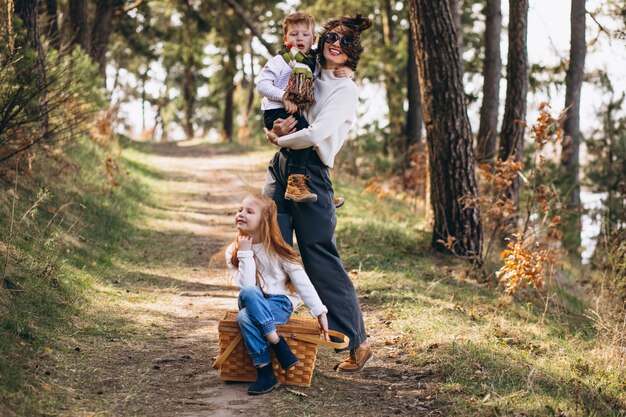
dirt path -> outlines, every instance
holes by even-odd
[[[161,206],[149,208],[155,215],[146,225],[148,229],[156,230],[161,238],[153,239],[149,253],[160,266],[158,274],[174,279],[176,283],[151,303],[144,303],[143,308],[156,316],[167,316],[166,322],[176,325],[166,329],[167,343],[157,342],[150,353],[159,372],[154,375],[148,396],[155,396],[154,403],[159,404],[153,415],[207,416],[267,415],[260,398],[250,398],[246,393],[247,384],[225,384],[220,381],[217,372],[209,367],[217,353],[217,322],[225,309],[236,309],[236,289],[230,285],[222,254],[224,246],[233,238],[233,209],[247,191],[260,189],[270,153],[252,154],[236,153],[207,146],[181,143],[157,146],[146,161],[151,167],[165,176],[167,185],[155,199]],[[171,251],[180,251],[177,255],[171,257]],[[176,261],[168,266],[167,258]]]
[[[233,237],[233,210],[247,190],[260,190],[270,152],[247,154],[220,147],[185,142],[155,146],[145,155],[130,157],[154,172],[152,188],[157,192],[145,205],[146,219],[133,226],[137,231],[122,245],[119,262],[108,267],[107,275],[117,277],[101,286],[95,305],[86,312],[84,323],[78,323],[79,331],[60,348],[60,366],[52,372],[60,376],[57,389],[66,390],[72,400],[60,415],[83,416],[210,416],[269,415],[261,399],[247,396],[245,384],[223,384],[211,364],[217,353],[217,322],[225,309],[236,309],[236,291],[229,281],[223,258],[223,249]]]
[[[157,145],[136,161],[159,173],[155,179],[153,204],[146,204],[148,219],[123,247],[122,263],[113,266],[118,278],[113,281],[113,294],[109,285],[103,291],[102,303],[93,310],[103,328],[86,328],[67,343],[65,361],[67,378],[75,381],[69,390],[74,399],[62,415],[151,416],[194,416],[345,415],[347,407],[358,416],[413,415],[439,415],[432,407],[427,370],[411,370],[401,349],[393,346],[397,337],[388,333],[386,311],[379,311],[362,304],[368,329],[377,336],[371,339],[376,352],[376,358],[363,374],[350,377],[333,373],[332,366],[340,357],[328,349],[320,349],[313,387],[301,391],[304,395],[282,388],[268,396],[252,397],[246,394],[247,384],[224,384],[210,365],[217,354],[217,322],[225,309],[236,309],[236,291],[228,281],[222,251],[233,236],[233,209],[247,191],[260,189],[271,151],[246,154],[204,144],[180,143]]]

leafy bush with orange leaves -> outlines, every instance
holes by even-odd
[[[542,288],[546,275],[545,265],[550,263],[549,251],[540,247],[542,246],[535,240],[533,247],[529,247],[522,239],[521,235],[515,234],[515,241],[510,241],[507,248],[499,254],[505,263],[496,274],[497,277],[503,285],[506,293],[514,293],[520,288],[531,286],[538,289]]]
[[[494,165],[486,164],[480,166],[481,189],[480,200],[483,224],[490,237],[486,241],[485,257],[489,256],[490,250],[501,243],[503,239],[509,242],[499,255],[505,264],[494,274],[507,293],[513,293],[522,288],[532,287],[540,290],[552,272],[554,263],[559,259],[560,241],[563,235],[559,228],[561,221],[561,205],[558,191],[554,185],[545,181],[546,167],[549,159],[542,153],[547,144],[555,145],[562,141],[561,117],[555,118],[550,114],[548,105],[544,103],[540,107],[540,115],[531,129],[534,150],[530,158],[529,170],[524,175],[522,163],[516,161],[513,155],[506,160],[497,160]],[[513,181],[518,175],[523,180],[521,185],[525,191],[526,200],[524,207],[517,207],[507,192]]]

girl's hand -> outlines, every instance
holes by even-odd
[[[317,318],[320,325],[322,329],[324,337],[324,340],[329,341],[330,341],[330,337],[328,333],[328,322],[326,313],[321,313]]]
[[[238,250],[243,251],[252,250],[252,239],[250,236],[242,235],[237,237],[237,241],[238,239]]]
[[[288,118],[284,119],[279,119],[281,118],[275,120],[273,125],[272,132],[279,136],[279,137],[294,132],[297,121],[293,116],[289,116]]]
[[[343,67],[337,68],[333,71],[333,73],[335,77],[344,78],[350,78],[354,75],[354,71],[351,68],[344,66]]]

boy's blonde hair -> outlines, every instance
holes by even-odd
[[[306,13],[300,12],[296,12],[288,15],[284,18],[283,23],[283,32],[285,36],[288,31],[290,25],[293,25],[302,23],[307,24],[314,32],[315,28],[315,21],[314,17]]]

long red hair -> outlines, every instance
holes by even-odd
[[[261,209],[261,220],[259,228],[259,238],[270,258],[275,258],[292,263],[300,263],[298,256],[290,245],[285,242],[280,231],[277,218],[277,208],[275,202],[268,197],[260,193],[256,193],[246,196],[254,199],[259,205]],[[237,256],[239,247],[238,238],[241,234],[241,231],[234,240],[234,248],[232,252],[230,261],[237,269],[239,265],[239,260]],[[259,288],[262,288],[263,280],[257,264],[256,273],[256,283]],[[293,293],[295,293],[295,289],[288,275],[287,274],[286,287]]]

